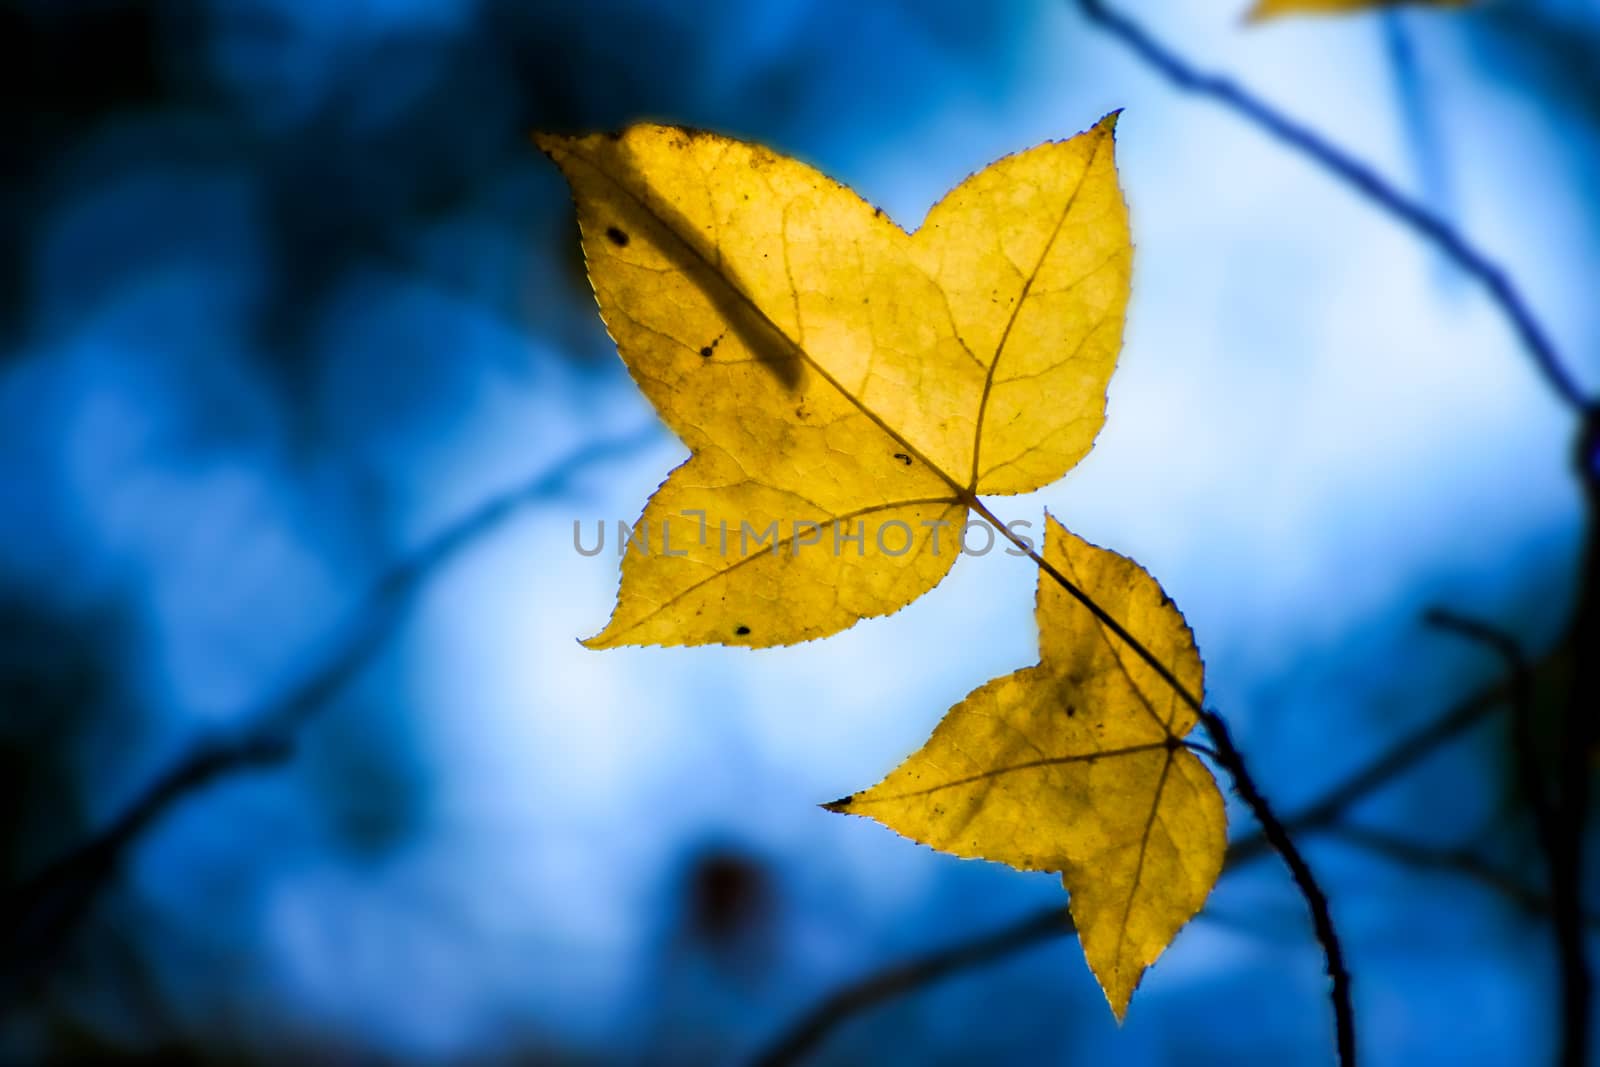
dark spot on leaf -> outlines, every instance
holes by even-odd
[[[1069,704],[1066,709],[1066,713],[1069,718],[1075,716],[1076,712],[1075,706]]]
[[[874,208],[874,218],[880,218],[883,216],[883,212],[881,208]]]
[[[852,804],[855,794],[851,794],[826,804],[822,805],[825,809],[836,812],[848,810]]]
[[[712,346],[704,346],[700,348],[699,353],[702,357],[708,358],[712,356],[714,350]]]
[[[629,243],[630,239],[627,233],[615,226],[607,227],[606,235],[611,242],[618,247],[626,247]]]
[[[912,461],[908,454],[898,452],[894,454],[894,458],[900,461],[904,465],[909,467],[911,465]]]
[[[744,636],[748,635],[752,632],[749,627],[745,625],[739,625],[735,630],[735,634],[739,636]]]

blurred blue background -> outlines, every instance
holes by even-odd
[[[1396,737],[1497,676],[1493,659],[1418,625],[1433,603],[1496,620],[1537,652],[1555,643],[1570,611],[1584,518],[1568,462],[1572,426],[1475,286],[1326,176],[1219,109],[1174,93],[1060,0],[768,0],[528,2],[517,0],[9,0],[0,16],[4,181],[0,255],[0,868],[16,884],[105,824],[195,739],[239,723],[319,661],[386,566],[478,503],[599,440],[636,441],[585,466],[439,572],[366,668],[303,732],[291,761],[214,784],[152,827],[74,933],[5,1006],[0,1062],[703,1063],[740,1061],[840,982],[1062,900],[1057,879],[948,858],[814,805],[881,778],[969,688],[1033,661],[1032,567],[1000,553],[962,561],[943,586],[900,614],[794,650],[582,650],[611,610],[617,561],[573,552],[573,520],[630,519],[682,451],[631,386],[593,310],[565,186],[526,136],[666,119],[751,137],[816,164],[912,227],[945,188],[1004,153],[1081,130],[1121,106],[1120,163],[1138,246],[1127,345],[1097,449],[1061,484],[1000,505],[1005,517],[1056,516],[1146,564],[1188,614],[1208,663],[1208,688],[1281,811],[1302,805]],[[1467,14],[1406,13],[1243,26],[1237,5],[1192,1],[1131,7],[1205,66],[1227,69],[1410,188],[1508,265],[1586,383],[1599,385],[1600,10],[1576,0],[1511,0]],[[828,1037],[812,1063],[1326,1062],[1333,1041],[1320,954],[1287,873],[1263,861],[1229,875],[1149,976],[1119,1030],[1071,939],[1058,939],[864,1013]],[[1554,1048],[1555,970],[1544,919],[1477,881],[1380,857],[1327,833],[1305,839],[1346,937],[1369,1063],[1543,1063]],[[1358,807],[1351,821],[1443,847],[1469,846],[1530,886],[1539,876],[1498,718]]]

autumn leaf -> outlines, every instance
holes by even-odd
[[[1470,5],[1475,0],[1259,0],[1248,16],[1252,20],[1263,20],[1283,16],[1305,14],[1346,14],[1375,9],[1404,6],[1447,8],[1461,8]]]
[[[1120,349],[1131,257],[1126,211],[1115,177],[1112,115],[1084,134],[1007,157],[956,186],[910,235],[846,188],[794,159],[725,136],[644,124],[615,135],[535,138],[573,187],[588,269],[603,318],[637,384],[692,452],[650,498],[626,555],[613,618],[587,645],[785,644],[827,636],[866,618],[895,612],[936,585],[955,562],[958,533],[978,495],[1030,492],[1059,478],[1088,452],[1103,421],[1106,387]]]
[[[994,860],[1025,870],[1060,871],[1086,958],[1119,1021],[1142,975],[1202,905],[1220,873],[1227,843],[1224,801],[1208,769],[1182,744],[1197,716],[1153,670],[1041,570],[1037,598],[1040,663],[981,686],[948,712],[927,743],[877,786],[825,806],[830,810],[868,816],[907,837],[959,856]],[[1192,693],[1202,693],[1202,664],[1185,620],[1151,577],[1132,561],[1079,539],[1050,517],[1044,557],[1128,629]]]

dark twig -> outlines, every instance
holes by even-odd
[[[957,972],[997,960],[1015,951],[1075,932],[1068,907],[1052,905],[1006,926],[888,967],[837,989],[817,1003],[752,1061],[762,1067],[780,1067],[798,1062],[839,1026],[875,1006],[937,982]],[[1476,694],[1423,727],[1399,739],[1361,769],[1328,790],[1321,798],[1284,822],[1288,830],[1295,833],[1329,832],[1346,810],[1485,717],[1504,700],[1503,688],[1496,686]],[[1240,867],[1267,853],[1271,846],[1259,830],[1230,844],[1224,870]]]
[[[1533,674],[1520,646],[1510,635],[1485,622],[1436,608],[1425,617],[1430,625],[1487,647],[1504,661],[1511,686],[1512,745],[1520,785],[1534,820],[1536,839],[1546,863],[1552,898],[1552,931],[1561,971],[1564,1063],[1586,1063],[1589,971],[1578,874],[1561,834],[1561,817],[1548,793],[1539,764],[1533,726]]]
[[[1426,723],[1385,749],[1383,753],[1323,794],[1321,798],[1288,818],[1289,825],[1297,831],[1319,830],[1334,824],[1355,804],[1404,772],[1456,736],[1485,719],[1506,700],[1506,689],[1502,684],[1481,689],[1446,713]],[[1237,839],[1230,847],[1230,860],[1246,863],[1267,853],[1270,846],[1261,831]]]
[[[1482,645],[1502,659],[1507,671],[1510,700],[1512,744],[1520,787],[1534,820],[1537,839],[1554,881],[1556,860],[1556,814],[1541,771],[1533,723],[1533,672],[1518,642],[1508,634],[1485,622],[1441,608],[1433,608],[1424,617],[1428,625]]]
[[[1393,74],[1398,106],[1422,197],[1436,205],[1447,204],[1450,196],[1447,167],[1443,166],[1439,132],[1425,93],[1415,51],[1406,22],[1407,15],[1398,10],[1382,12],[1380,19],[1385,47]]]
[[[389,569],[370,590],[352,625],[304,679],[245,718],[246,728],[232,735],[199,741],[142,791],[106,828],[0,898],[0,1013],[4,1012],[27,982],[41,974],[114,879],[124,859],[162,817],[215,782],[282,761],[291,756],[298,729],[332,703],[384,645],[417,592],[453,558],[497,529],[523,506],[565,492],[583,471],[636,450],[659,435],[654,428],[581,446],[527,482],[488,500],[432,537],[424,545]]]
[[[1053,906],[1034,913],[1013,924],[987,934],[881,970],[826,997],[752,1061],[753,1067],[779,1067],[799,1061],[840,1023],[874,1005],[937,982],[945,978],[1074,931],[1073,919],[1065,907]]]
[[[1109,9],[1101,0],[1077,0],[1080,9],[1086,17],[1112,34],[1179,89],[1215,100],[1258,127],[1280,143],[1308,157],[1352,187],[1372,203],[1425,239],[1483,286],[1509,322],[1547,384],[1576,412],[1583,412],[1588,404],[1584,393],[1515,284],[1500,267],[1472,245],[1452,225],[1393,186],[1368,165],[1227,78],[1199,70],[1127,16]]]
[[[1236,790],[1250,808],[1268,841],[1289,867],[1295,881],[1309,908],[1318,939],[1324,949],[1335,1011],[1336,1042],[1340,1063],[1348,1067],[1356,1062],[1355,1032],[1349,973],[1344,961],[1341,944],[1334,928],[1327,899],[1284,824],[1276,818],[1267,801],[1245,769],[1243,758],[1235,746],[1225,722],[1214,711],[1203,711],[1202,717],[1220,757],[1221,765],[1228,769]]]
[[[1468,847],[1441,847],[1411,840],[1386,830],[1348,825],[1335,825],[1327,828],[1327,833],[1337,840],[1387,858],[1405,866],[1462,876],[1480,883],[1506,897],[1521,909],[1531,914],[1551,914],[1553,907],[1553,898],[1526,885]],[[1586,915],[1583,922],[1590,927],[1600,927],[1600,916]]]
[[[1590,1024],[1593,980],[1582,929],[1584,858],[1593,757],[1600,742],[1600,633],[1600,406],[1599,402],[1588,409],[1577,443],[1576,464],[1587,502],[1586,546],[1580,569],[1576,612],[1566,639],[1573,659],[1573,675],[1563,716],[1556,810],[1556,869],[1552,892],[1556,925],[1566,946],[1563,957],[1569,969],[1564,978],[1564,1021],[1562,1062],[1570,1067],[1588,1064],[1592,1038]]]

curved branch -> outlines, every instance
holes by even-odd
[[[1562,990],[1562,1030],[1565,1062],[1581,1063],[1587,1060],[1589,969],[1578,870],[1571,864],[1562,839],[1560,815],[1547,789],[1538,764],[1533,721],[1533,672],[1519,644],[1512,636],[1485,622],[1436,607],[1425,616],[1429,625],[1486,647],[1504,662],[1511,686],[1512,745],[1519,782],[1533,817],[1536,840],[1546,865],[1553,901],[1551,930],[1560,967]]]
[[[1063,905],[1048,907],[997,930],[883,969],[839,989],[821,1001],[752,1061],[752,1067],[781,1067],[798,1062],[841,1023],[877,1005],[950,976],[1074,932],[1075,926],[1069,910]]]
[[[1581,414],[1589,405],[1588,399],[1514,282],[1501,267],[1474,246],[1448,222],[1402,192],[1368,165],[1229,79],[1199,70],[1132,19],[1108,8],[1101,0],[1077,0],[1081,13],[1129,47],[1137,56],[1181,90],[1215,100],[1286,146],[1308,157],[1444,254],[1461,269],[1480,283],[1510,324],[1544,380],[1568,407]]]
[[[1217,750],[1222,766],[1228,770],[1237,792],[1250,808],[1267,840],[1288,866],[1311,914],[1317,937],[1324,950],[1335,1013],[1336,1041],[1340,1063],[1349,1067],[1356,1062],[1355,1027],[1349,975],[1326,896],[1284,824],[1279,821],[1249,773],[1223,719],[1213,711],[1203,711],[1202,718]]]
[[[1509,634],[1485,622],[1441,608],[1433,608],[1425,616],[1425,622],[1434,628],[1486,647],[1503,661],[1507,671],[1511,700],[1512,743],[1520,784],[1534,819],[1537,839],[1554,879],[1557,860],[1556,814],[1539,768],[1533,722],[1533,672],[1518,642]]]
[[[528,504],[568,491],[574,479],[588,467],[629,454],[659,436],[654,427],[580,446],[530,480],[492,498],[448,526],[386,571],[368,592],[354,622],[314,669],[288,690],[247,717],[244,731],[200,740],[137,795],[107,827],[0,897],[0,1015],[30,979],[38,978],[89,913],[100,894],[112,883],[125,858],[166,814],[216,782],[290,758],[298,729],[328,707],[383,647],[419,590],[461,552],[476,544]]]

